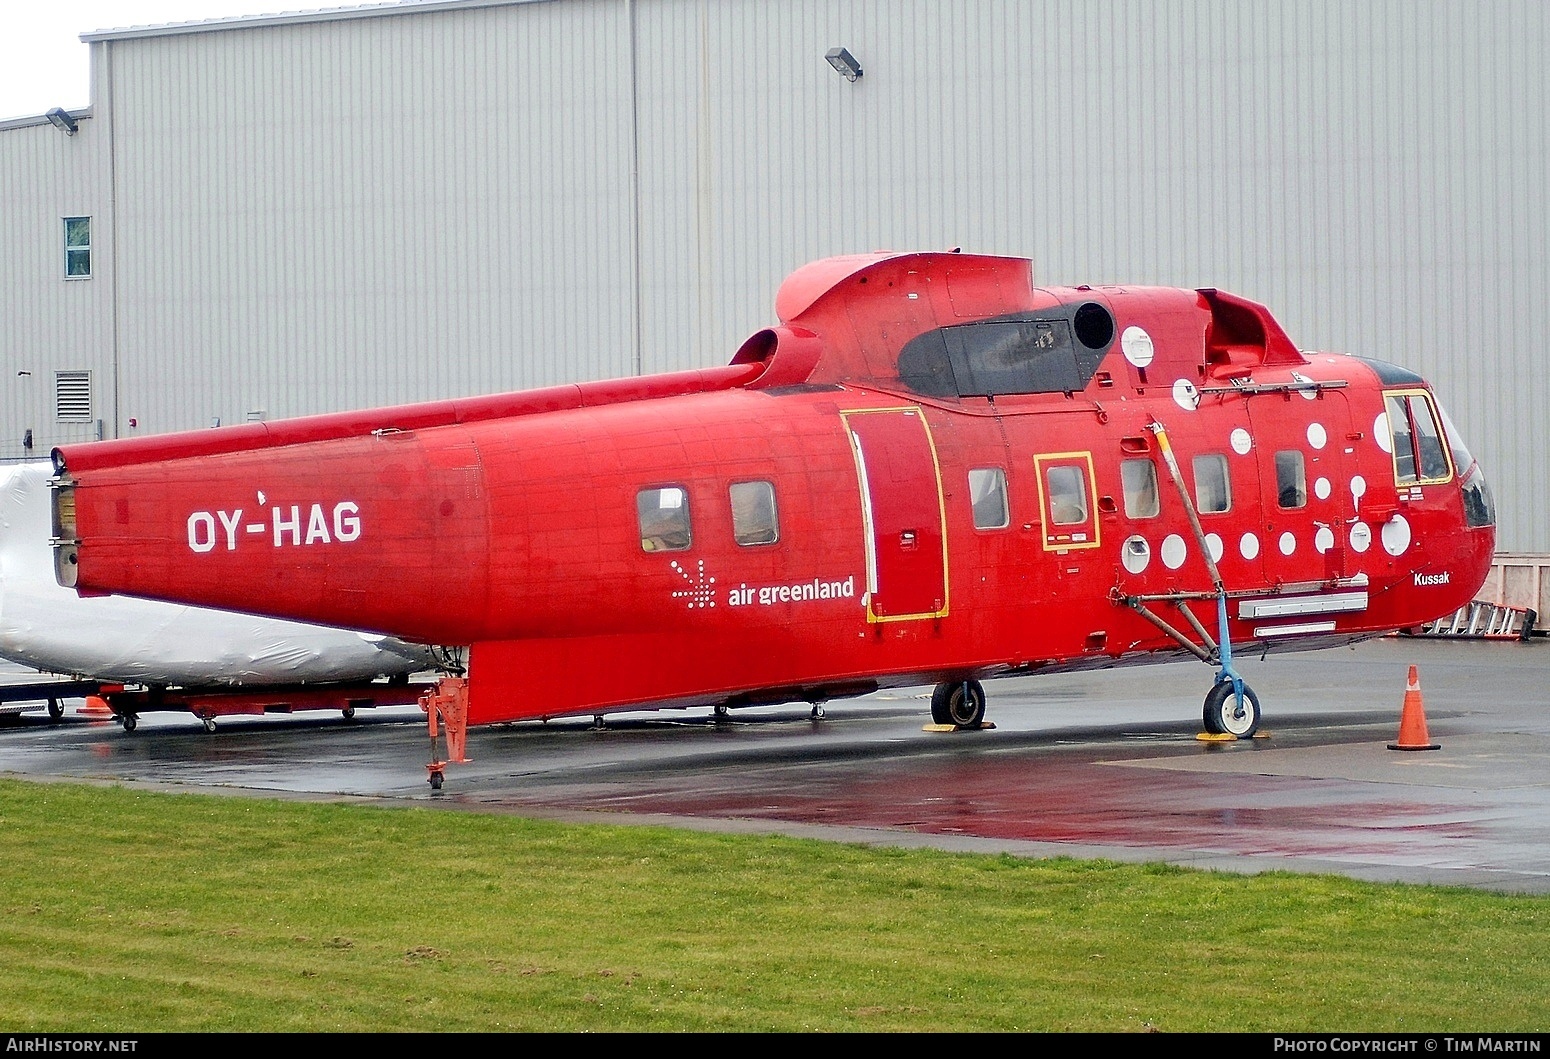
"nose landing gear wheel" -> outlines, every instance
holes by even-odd
[[[985,697],[982,685],[977,680],[943,682],[934,689],[932,700],[932,721],[939,725],[950,725],[961,728],[977,727],[982,723],[985,710]]]
[[[1242,684],[1243,693],[1240,707],[1232,680],[1223,680],[1214,686],[1205,698],[1203,710],[1203,725],[1209,734],[1229,734],[1241,739],[1252,738],[1259,726],[1261,718],[1260,702],[1248,684]]]

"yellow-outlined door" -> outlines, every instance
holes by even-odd
[[[1039,493],[1043,548],[1047,551],[1060,551],[1094,549],[1100,546],[1097,492],[1091,452],[1082,451],[1042,454],[1033,457]]]

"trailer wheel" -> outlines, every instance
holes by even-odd
[[[124,714],[121,718],[121,724],[124,732],[129,733],[134,732],[137,726],[137,717],[133,714]]]
[[[356,713],[354,706],[347,706],[341,710],[342,715],[345,720],[354,720]]]
[[[429,782],[432,789],[438,791],[442,789],[444,781],[444,776],[442,772],[438,771],[432,771],[429,776]]]
[[[62,702],[56,698],[49,698],[47,704],[47,709],[48,715],[51,719],[56,721],[61,719],[64,714],[64,707]]]
[[[204,728],[207,733],[214,733],[216,730],[216,721],[211,717],[206,716],[201,718],[202,723]]]

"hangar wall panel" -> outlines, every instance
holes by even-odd
[[[113,403],[112,250],[109,185],[100,125],[83,117],[75,134],[68,136],[46,122],[8,122],[0,132],[0,317],[0,460],[45,456],[54,443],[98,437],[96,422]],[[88,422],[59,422],[54,413],[54,379],[56,371],[91,372],[93,414]],[[64,217],[91,217],[91,278],[65,278]],[[33,431],[33,449],[25,449],[23,439],[27,430]]]
[[[152,432],[237,421],[259,411],[268,418],[631,373],[628,112],[619,108],[627,39],[617,4],[545,4],[151,37],[114,43],[112,59],[124,265],[123,408]]]

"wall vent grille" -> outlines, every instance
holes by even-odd
[[[56,418],[61,421],[89,421],[92,417],[92,391],[90,371],[63,371],[55,373],[55,394]]]

